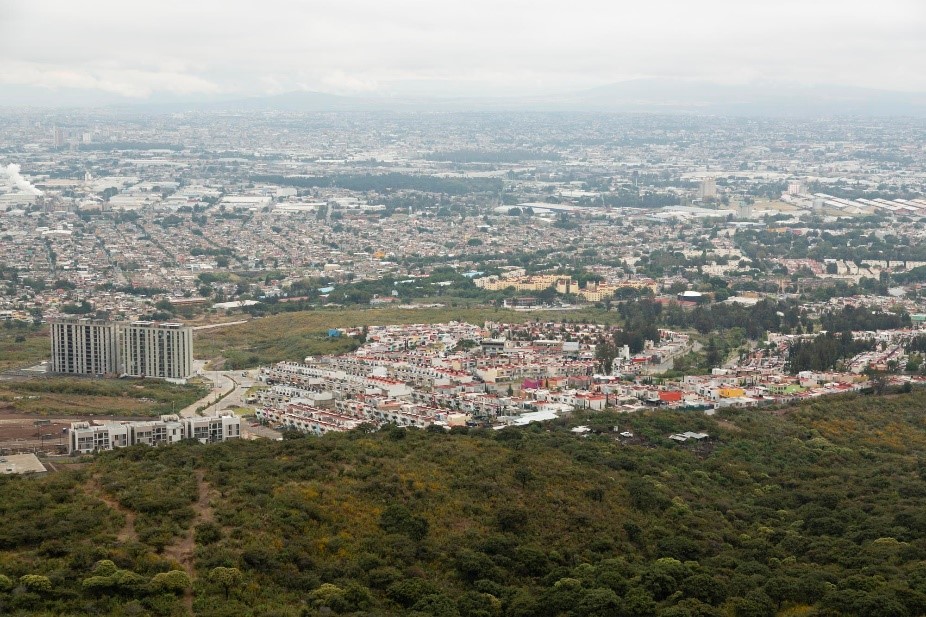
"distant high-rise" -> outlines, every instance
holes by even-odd
[[[58,373],[96,375],[117,374],[119,370],[118,345],[118,329],[114,324],[90,319],[71,319],[51,323],[51,372]]]
[[[52,353],[51,372],[67,374],[102,375],[120,375],[174,379],[188,379],[192,374],[192,328],[178,323],[133,322],[129,324],[119,324],[87,319],[65,319],[51,323],[51,349]]]
[[[123,371],[126,375],[140,377],[153,377],[175,379],[186,379],[192,375],[192,328],[178,323],[158,323],[139,321],[123,326],[121,340]]]
[[[55,126],[53,129],[53,144],[55,149],[65,146],[65,135],[64,130],[59,127]]]
[[[702,199],[716,198],[717,194],[716,183],[714,178],[706,178],[700,182],[698,196]]]

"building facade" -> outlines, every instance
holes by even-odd
[[[118,374],[120,370],[118,336],[118,329],[115,324],[89,319],[74,319],[54,322],[50,325],[51,347],[51,372],[58,373],[96,375],[105,375]]]
[[[99,424],[84,422],[76,422],[71,424],[68,437],[68,454],[84,454],[141,444],[152,446],[166,445],[178,442],[184,439],[195,439],[204,443],[215,443],[241,438],[240,418],[230,412],[211,417],[196,417],[182,418],[176,415],[162,415],[160,419],[136,422],[110,422]]]
[[[122,372],[126,375],[136,377],[151,377],[173,379],[188,379],[193,373],[192,339],[192,328],[178,323],[158,323],[137,321],[122,327],[121,346]]]
[[[111,323],[87,319],[66,319],[50,323],[50,330],[52,358],[50,368],[51,373],[94,375],[119,375],[184,380],[193,375],[192,328],[176,323],[133,322],[128,324]]]

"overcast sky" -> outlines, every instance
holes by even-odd
[[[263,0],[254,3],[231,0],[0,0],[0,98],[18,88],[75,88],[141,99],[164,95],[254,95],[306,90],[343,94],[509,95],[557,93],[635,78],[691,78],[728,83],[777,82],[855,86],[926,92],[926,0],[561,0]]]

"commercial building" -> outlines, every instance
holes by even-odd
[[[193,371],[192,342],[192,328],[178,323],[158,323],[138,321],[122,327],[121,346],[122,372],[126,375],[136,377],[151,377],[173,379],[185,379],[191,376]]]
[[[58,373],[96,375],[118,374],[120,368],[118,338],[118,327],[114,324],[96,320],[84,319],[55,321],[50,325],[51,347],[51,372]]]
[[[52,362],[50,366],[51,373],[94,375],[119,375],[184,380],[193,374],[192,328],[178,323],[133,322],[129,324],[112,323],[88,319],[65,319],[52,322],[50,328]]]

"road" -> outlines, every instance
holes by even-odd
[[[180,415],[184,417],[192,417],[197,415],[210,416],[225,410],[229,410],[240,407],[246,407],[247,390],[257,383],[257,370],[241,371],[204,371],[205,361],[194,361],[194,372],[210,381],[213,385],[208,394],[196,402],[180,411]],[[281,437],[278,432],[265,427],[252,427],[248,421],[242,421],[243,438],[264,438],[275,439]],[[204,405],[208,406],[197,413],[197,410]]]
[[[237,321],[233,321],[206,325],[196,326],[192,327],[193,331],[198,331],[219,328],[228,326],[239,325],[243,324],[248,323],[249,320],[239,320]]]
[[[205,362],[197,359],[194,363],[194,373],[206,379],[213,384],[208,394],[179,412],[182,417],[191,417],[197,415],[215,415],[218,411],[239,406],[244,406],[247,390],[256,383],[256,371],[210,371],[204,370]],[[209,405],[204,409],[198,411],[203,405]]]

